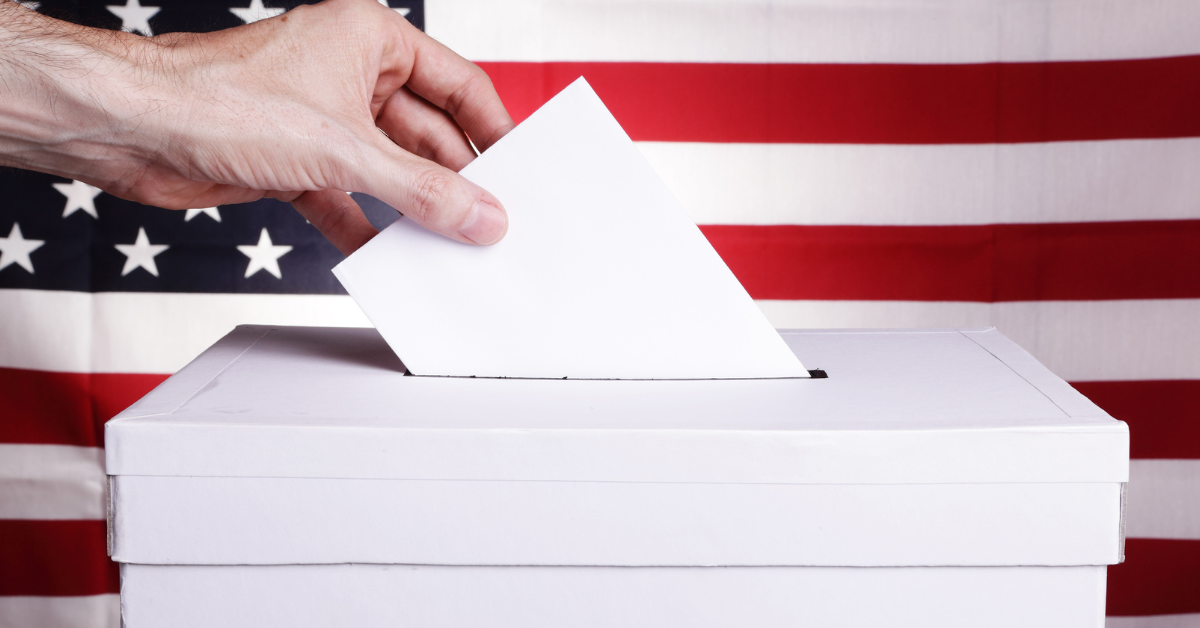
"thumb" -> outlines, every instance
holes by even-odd
[[[389,204],[414,221],[432,231],[467,244],[489,245],[498,242],[507,232],[508,218],[501,202],[490,193],[453,171],[393,146],[383,159],[373,160],[377,166],[369,168],[363,191]]]

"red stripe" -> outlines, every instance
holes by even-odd
[[[0,368],[0,398],[3,402],[4,420],[0,422],[0,443],[55,444],[86,446],[103,446],[103,423],[136,401],[166,379],[169,375],[149,374],[83,374]]]
[[[711,243],[754,299],[973,301],[1084,300],[1200,297],[1200,220],[963,226],[754,226],[720,225],[700,226]]]
[[[1200,380],[1170,380],[1166,381],[1119,381],[1071,382],[1074,387],[1114,417],[1129,424],[1131,441],[1131,458],[1173,459],[1200,459]]]
[[[602,62],[481,62],[514,119],[521,120],[579,76],[585,76],[633,140],[690,142],[915,144],[1021,142],[1200,136],[1200,56],[1148,59],[1063,62],[960,64],[755,64]]]
[[[90,520],[0,520],[0,596],[68,596],[91,595],[119,592],[118,565],[107,558],[106,543],[106,522]]]
[[[1194,613],[1200,612],[1200,540],[1126,539],[1126,562],[1108,568],[1107,614],[1111,616],[1131,616]]]

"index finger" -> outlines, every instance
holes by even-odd
[[[405,39],[412,45],[413,65],[406,87],[433,105],[447,112],[480,150],[486,150],[515,126],[499,97],[488,75],[480,68],[414,27],[405,18],[399,18],[411,30]]]

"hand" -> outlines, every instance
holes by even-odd
[[[341,251],[351,253],[377,233],[345,191],[364,192],[385,201],[427,228],[466,243],[492,244],[505,234],[508,220],[498,199],[455,173],[476,157],[469,140],[484,151],[514,126],[486,74],[374,0],[328,0],[245,26],[207,34],[171,34],[150,38],[78,27],[26,12],[21,21],[9,19],[13,4],[1,1],[0,27],[19,34],[5,53],[0,51],[0,76],[13,94],[21,94],[21,63],[5,77],[5,56],[12,54],[41,74],[33,89],[48,96],[58,110],[33,124],[35,133],[5,132],[5,105],[0,107],[0,160],[81,180],[122,198],[162,207],[178,209],[247,202],[266,196],[289,201]],[[39,19],[58,30],[39,43]],[[32,55],[21,48],[45,44]]]

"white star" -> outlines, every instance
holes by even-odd
[[[281,273],[278,263],[278,259],[290,251],[294,247],[285,245],[274,245],[265,227],[263,228],[257,245],[237,245],[238,250],[250,258],[244,278],[248,278],[260,270],[265,270],[276,277],[281,279]]]
[[[406,17],[412,10],[409,8],[396,8],[392,10],[394,10],[402,16]],[[387,0],[378,0],[379,3],[385,7],[391,8]]]
[[[40,2],[22,0],[17,2],[22,6],[28,9],[35,11],[40,7]]]
[[[35,273],[29,254],[44,244],[43,240],[24,239],[19,226],[15,221],[8,238],[0,238],[0,271],[15,262],[30,273]]]
[[[221,222],[221,218],[217,207],[211,207],[205,208],[186,209],[185,222],[189,221],[198,215],[203,214],[208,216],[217,222]]]
[[[118,244],[114,245],[127,259],[122,271],[123,277],[139,267],[144,269],[154,276],[159,276],[154,257],[168,249],[168,245],[160,245],[151,244],[143,228],[139,226],[139,231],[134,244],[130,245]]]
[[[127,0],[125,5],[107,5],[107,9],[122,20],[122,30],[128,32],[138,32],[147,36],[154,36],[148,20],[160,11],[160,7],[149,6],[145,7],[141,6],[138,0]]]
[[[64,219],[76,211],[81,209],[94,218],[99,218],[94,205],[94,199],[103,191],[98,188],[75,180],[70,183],[54,183],[52,187],[68,198],[63,213]]]
[[[274,17],[286,12],[284,8],[265,7],[262,0],[251,0],[249,8],[231,7],[229,10],[246,23],[249,24],[257,21]]]

